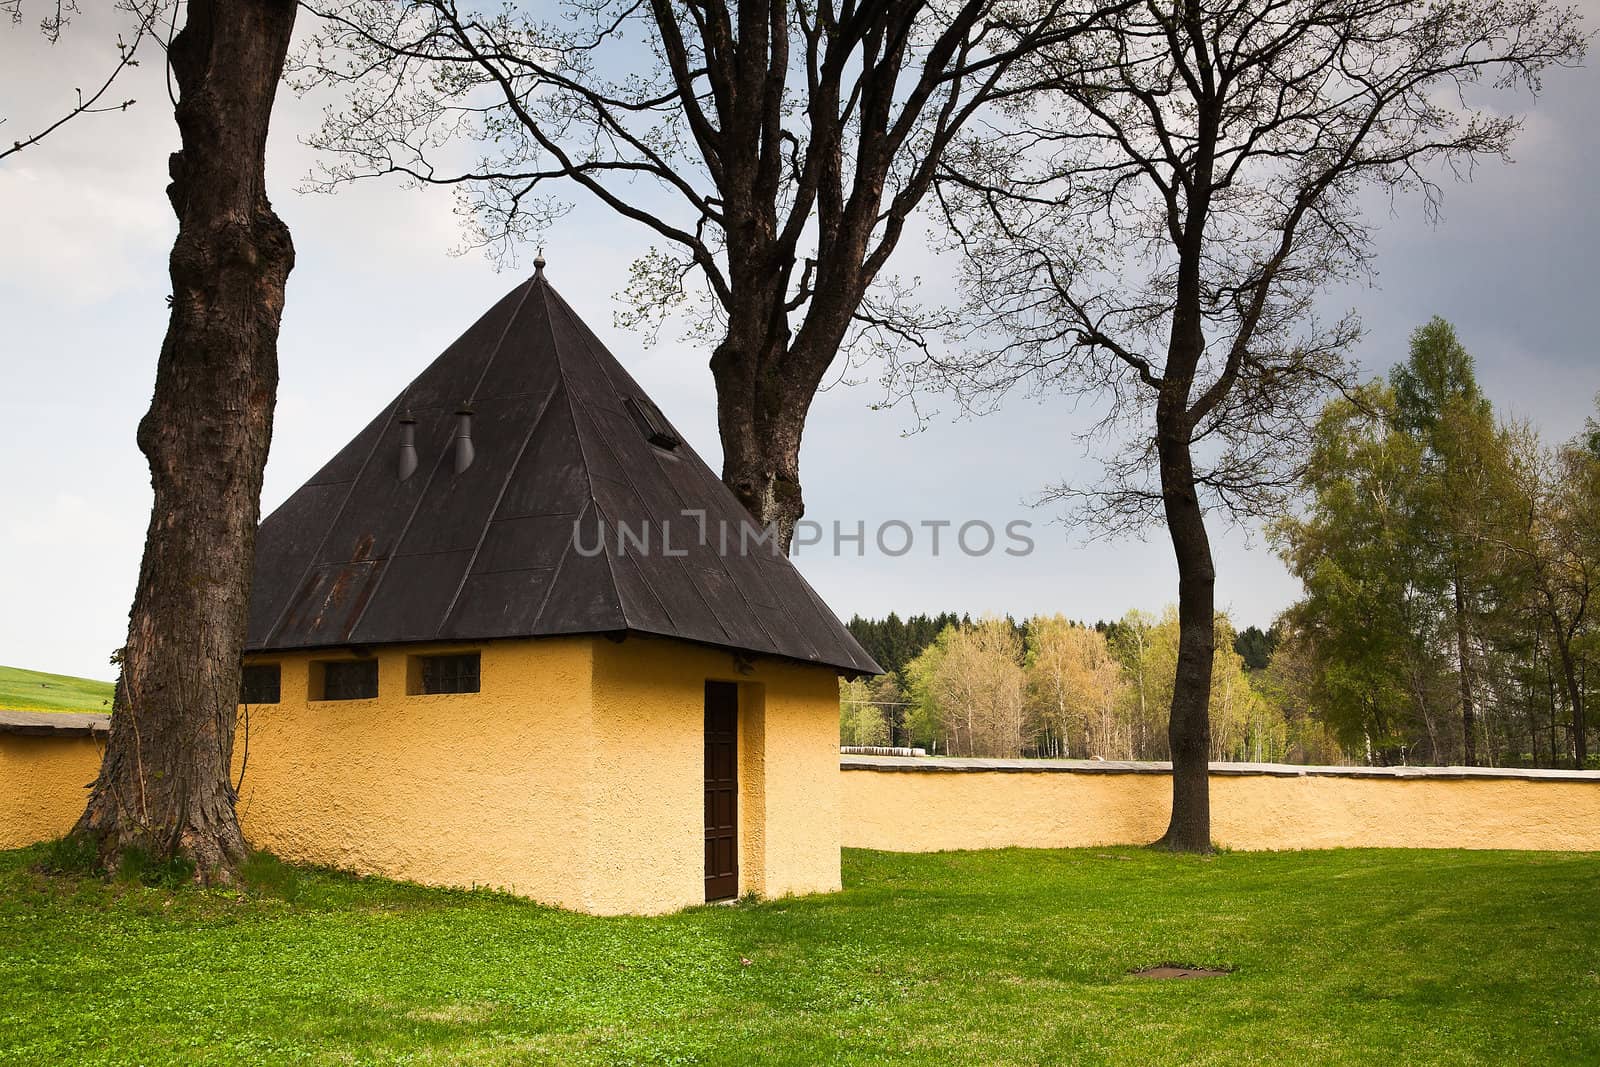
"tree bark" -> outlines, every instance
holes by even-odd
[[[1214,565],[1196,489],[1186,427],[1181,433],[1167,428],[1158,432],[1158,448],[1166,522],[1175,552],[1179,575],[1179,647],[1168,734],[1172,773],[1172,803],[1169,827],[1156,845],[1177,851],[1210,852],[1209,763],[1210,741],[1209,706],[1215,640]],[[1158,412],[1158,428],[1164,421]]]
[[[270,114],[297,13],[294,0],[191,0],[184,28],[171,43],[170,62],[181,96],[175,112],[182,148],[170,158],[168,196],[180,223],[169,265],[173,289],[169,326],[160,355],[153,400],[138,429],[138,443],[150,466],[154,501],[103,766],[74,832],[97,839],[103,861],[114,865],[132,847],[160,860],[187,858],[202,882],[230,881],[247,850],[236,816],[231,764],[262,476],[270,441],[278,373],[276,346],[286,281],[295,257],[288,229],[273,212],[265,191],[265,153]]]
[[[773,347],[769,341],[736,336],[733,331],[716,347],[711,363],[718,401],[718,426],[724,455],[722,478],[759,526],[776,529],[778,550],[787,555],[804,506],[799,474],[799,452],[810,396],[791,396],[778,379],[775,360],[761,350]]]
[[[1459,687],[1463,732],[1463,758],[1465,766],[1473,766],[1477,764],[1476,743],[1476,722],[1470,666],[1470,653],[1466,614],[1465,599],[1460,575],[1453,576],[1454,616],[1457,643]]]
[[[1586,728],[1583,695],[1583,688],[1579,682],[1571,646],[1572,635],[1561,623],[1553,599],[1547,592],[1547,601],[1553,627],[1553,634],[1561,666],[1562,681],[1570,705],[1574,746],[1574,765],[1576,769],[1584,769],[1587,761]],[[1554,713],[1552,700],[1552,721]]]
[[[757,238],[751,241],[761,249],[762,262],[771,265],[758,270],[745,263],[741,274],[767,279],[735,296],[727,333],[714,352],[710,364],[716,386],[719,433],[723,449],[723,479],[759,526],[775,529],[777,549],[787,555],[797,525],[805,510],[799,471],[799,455],[810,406],[851,325],[852,306],[833,301],[828,307],[814,307],[798,336],[792,336],[788,326],[783,251]],[[855,276],[840,285],[863,290],[865,283]],[[758,234],[765,227],[751,226]]]

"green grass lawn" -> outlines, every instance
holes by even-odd
[[[85,711],[110,712],[114,683],[0,666],[0,709],[44,711]]]
[[[0,853],[0,1063],[379,1063],[462,1064],[711,1063],[715,1064],[1161,1062],[1527,1063],[1600,1061],[1600,855],[1355,851],[1178,857],[1131,849],[914,854],[845,853],[845,892],[830,896],[705,908],[657,919],[600,919],[554,911],[501,895],[434,890],[259,862],[248,894],[50,879],[32,871],[43,850]],[[1225,978],[1152,982],[1127,971],[1165,961],[1234,967]]]

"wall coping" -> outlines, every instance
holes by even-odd
[[[53,736],[82,736],[107,734],[109,730],[110,716],[104,713],[54,712],[36,712],[0,709],[0,733]]]
[[[1385,779],[1503,779],[1600,783],[1600,770],[1492,768],[1457,766],[1435,767],[1402,766],[1398,767],[1333,766],[1215,762],[1210,765],[1211,776],[1326,777]],[[844,755],[839,762],[842,771],[1050,773],[1170,775],[1171,763],[1164,761],[1118,761],[1047,759],[1015,759]]]
[[[1600,770],[1495,768],[1456,766],[1432,767],[1415,766],[1381,767],[1215,762],[1209,766],[1212,776],[1329,777],[1402,780],[1411,779],[1501,779],[1600,783]],[[841,771],[871,771],[953,773],[967,772],[1118,774],[1170,775],[1170,761],[1114,761],[1092,760],[967,758],[916,756],[841,755]],[[0,709],[0,734],[59,736],[103,735],[109,732],[110,715],[101,713],[37,712]]]

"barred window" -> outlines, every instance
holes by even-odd
[[[471,653],[421,657],[422,692],[426,694],[457,693],[475,693],[480,691],[480,653]]]
[[[281,695],[281,672],[279,664],[252,664],[243,666],[241,673],[241,690],[239,703],[251,705],[280,703]]]
[[[322,700],[344,700],[373,698],[378,695],[378,663],[376,659],[347,661],[328,661],[321,664],[323,680]]]

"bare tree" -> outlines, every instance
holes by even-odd
[[[1529,594],[1509,599],[1505,609],[1544,616],[1536,622],[1549,625],[1552,657],[1571,714],[1574,766],[1583,770],[1587,764],[1587,730],[1581,652],[1586,634],[1592,631],[1593,602],[1600,579],[1600,455],[1585,447],[1581,437],[1553,450],[1544,449],[1530,429],[1521,426],[1511,433],[1516,524],[1494,547],[1504,550],[1496,560],[1507,572],[1519,572]],[[1552,744],[1550,766],[1555,766],[1555,750]],[[1516,622],[1526,629],[1526,617]]]
[[[1002,339],[957,358],[924,358],[904,368],[911,388],[931,378],[978,398],[1026,381],[1107,398],[1102,429],[1127,443],[1110,457],[1089,518],[1112,532],[1164,519],[1179,569],[1180,649],[1168,731],[1174,770],[1172,816],[1161,844],[1174,849],[1209,851],[1208,702],[1213,662],[1215,573],[1206,523],[1208,509],[1241,519],[1274,512],[1289,489],[1319,392],[1343,379],[1341,355],[1358,332],[1354,316],[1324,325],[1311,312],[1317,291],[1370,265],[1370,230],[1357,195],[1370,186],[1391,196],[1420,189],[1430,215],[1438,204],[1437,167],[1465,174],[1479,158],[1507,155],[1520,121],[1475,102],[1485,87],[1538,90],[1541,70],[1580,61],[1586,47],[1576,13],[1535,0],[1149,0],[1110,18],[1091,33],[1043,50],[1008,72],[1008,114],[948,153],[939,188],[966,259],[975,324]]]
[[[230,774],[259,501],[277,388],[277,339],[286,279],[295,259],[289,231],[272,210],[265,191],[265,152],[270,114],[297,14],[295,0],[189,0],[184,25],[168,53],[179,94],[175,114],[183,147],[171,156],[168,195],[180,223],[170,260],[172,308],[150,409],[139,425],[138,442],[151,467],[154,501],[103,766],[74,832],[95,839],[108,863],[135,847],[161,859],[187,857],[202,880],[230,880],[245,852]]]
[[[36,132],[14,139],[9,146],[0,146],[0,161],[33,146],[72,120],[83,115],[125,111],[137,102],[132,98],[104,103],[106,95],[125,72],[139,65],[138,51],[141,45],[158,34],[161,19],[169,5],[163,0],[122,0],[115,7],[129,14],[133,22],[127,36],[119,35],[116,42],[116,59],[103,81],[86,96],[82,88],[74,89],[75,103],[63,108],[58,117]],[[40,20],[39,32],[50,45],[56,44],[78,10],[73,0],[57,0]],[[13,25],[23,22],[23,0],[0,0],[0,15],[8,15]],[[7,123],[8,119],[0,116],[0,125]]]
[[[776,524],[785,548],[804,509],[799,472],[800,441],[811,402],[842,348],[898,344],[898,316],[880,310],[906,294],[884,270],[911,216],[931,187],[938,159],[1019,58],[1046,40],[1066,40],[1097,15],[1058,0],[568,0],[549,23],[516,7],[427,0],[410,3],[310,1],[325,23],[296,64],[301,86],[342,85],[351,95],[313,140],[340,160],[324,174],[323,187],[385,174],[459,188],[475,242],[503,252],[557,211],[544,191],[558,178],[578,187],[663,242],[635,264],[625,320],[652,326],[688,300],[703,299],[702,338],[711,345],[725,481],[759,522]],[[484,155],[461,164],[455,141],[475,143]]]

